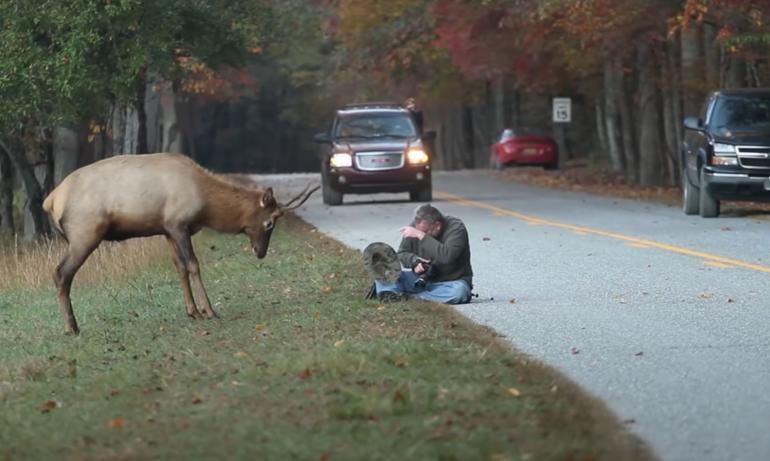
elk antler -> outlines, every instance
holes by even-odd
[[[289,211],[297,208],[303,204],[314,192],[320,188],[320,186],[317,186],[311,189],[310,188],[311,183],[309,183],[304,190],[285,204],[279,204],[279,208],[283,211]],[[295,205],[289,206],[300,198],[302,197],[301,201]]]

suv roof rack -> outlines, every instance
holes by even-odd
[[[385,108],[404,109],[403,105],[393,102],[363,102],[359,103],[353,103],[345,104],[342,108],[343,110],[348,109],[354,109],[377,108]]]

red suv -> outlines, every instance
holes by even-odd
[[[431,166],[432,152],[428,145],[435,137],[435,132],[421,132],[421,116],[397,104],[385,103],[364,103],[347,105],[337,111],[330,132],[316,134],[315,140],[324,145],[321,164],[323,200],[328,205],[342,205],[344,193],[409,192],[410,200],[424,202],[432,200]]]

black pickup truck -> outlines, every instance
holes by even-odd
[[[717,217],[720,212],[720,200],[770,201],[770,88],[753,89],[720,90],[711,93],[705,103],[699,117],[688,117],[684,119],[685,134],[682,152],[683,211],[688,215],[699,214],[703,217]]]

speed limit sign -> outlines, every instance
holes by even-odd
[[[564,123],[571,122],[571,98],[553,98],[553,122],[560,123]]]

